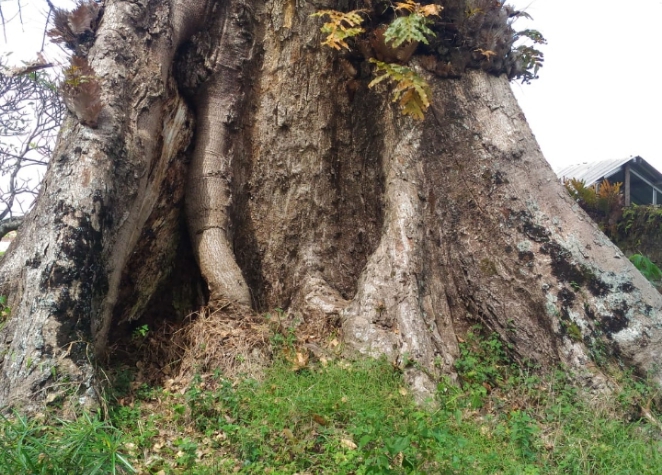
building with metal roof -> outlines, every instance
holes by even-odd
[[[606,160],[595,162],[586,162],[581,164],[569,166],[557,171],[557,175],[560,180],[571,179],[583,180],[586,186],[592,185],[597,186],[606,179],[611,183],[622,183],[626,207],[632,204],[643,205],[662,204],[662,173],[641,157],[637,156],[624,159]]]

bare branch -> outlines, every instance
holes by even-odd
[[[51,154],[54,142],[65,112],[65,108],[59,97],[55,82],[42,69],[49,66],[41,56],[38,60],[13,73],[9,71],[0,57],[0,220],[23,213],[24,204],[30,206],[39,186],[41,174],[26,170],[47,164]]]

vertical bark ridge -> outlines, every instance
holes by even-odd
[[[382,218],[381,197],[383,193],[381,174],[382,132],[372,113],[379,105],[379,99],[363,88],[351,89],[359,83],[348,76],[335,54],[320,47],[319,22],[310,16],[316,6],[309,4],[285,5],[272,1],[265,9],[268,13],[263,32],[263,61],[256,88],[258,92],[256,104],[249,207],[261,264],[263,308],[289,308],[303,319],[313,321],[331,316],[334,320],[356,291],[356,283],[367,258],[377,245]]]
[[[422,202],[419,196],[423,179],[421,163],[417,155],[420,139],[420,129],[405,127],[389,137],[397,137],[397,142],[387,144],[384,160],[386,189],[384,228],[379,246],[371,256],[362,275],[355,298],[343,314],[343,326],[349,342],[358,351],[376,356],[382,354],[395,362],[402,363],[404,359],[423,362],[425,368],[432,368],[436,350],[433,340],[435,332],[424,317],[421,305],[420,280],[424,277],[422,272],[424,257],[419,250],[424,238]],[[386,119],[388,129],[396,125],[397,121],[391,117]]]

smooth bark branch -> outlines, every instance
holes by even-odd
[[[247,86],[246,64],[251,60],[253,47],[252,10],[248,2],[238,1],[225,2],[222,23],[216,27],[221,31],[217,47],[212,50],[212,76],[197,94],[196,101],[198,116],[197,138],[189,173],[186,202],[187,220],[196,257],[202,274],[208,284],[211,304],[226,299],[247,306],[251,306],[251,296],[236,260],[231,246],[229,234],[230,221],[228,215],[232,200],[233,160],[241,159],[233,143],[243,124],[239,112],[244,109],[244,99]]]

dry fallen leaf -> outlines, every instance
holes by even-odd
[[[322,416],[317,414],[313,414],[312,419],[318,424],[322,426],[326,426],[330,423]]]
[[[308,363],[309,359],[309,355],[306,351],[305,353],[301,352],[296,352],[296,354],[293,362],[294,364],[293,369],[294,371],[298,371],[306,367]]]
[[[349,449],[353,450],[357,449],[357,445],[351,440],[349,439],[341,439],[340,444],[341,442],[341,445]]]

